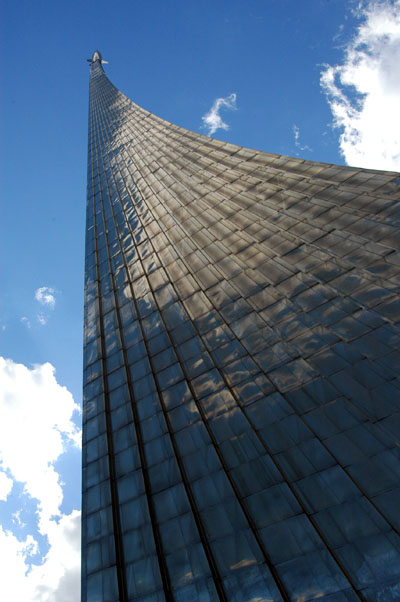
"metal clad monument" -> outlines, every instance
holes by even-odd
[[[330,602],[396,600],[400,597],[399,491],[400,375],[399,346],[400,174],[317,163],[239,147],[180,128],[142,109],[120,92],[105,76],[99,51],[91,58],[85,297],[82,602],[234,601],[239,602],[326,600]]]

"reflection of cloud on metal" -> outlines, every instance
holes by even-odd
[[[255,562],[254,558],[244,558],[239,562],[230,566],[230,570],[235,570],[249,566],[255,563]],[[256,598],[256,600],[260,600],[261,602],[261,598]],[[254,598],[253,598],[251,602],[254,602]]]

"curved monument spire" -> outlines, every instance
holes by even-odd
[[[204,601],[325,600],[329,601],[396,600],[400,581],[399,528],[399,282],[400,240],[398,228],[399,174],[319,163],[244,148],[192,132],[157,117],[132,102],[109,81],[101,66],[101,54],[96,50],[91,61],[86,258],[85,321],[83,531],[83,601]]]

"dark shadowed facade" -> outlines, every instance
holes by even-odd
[[[364,600],[387,602],[400,599],[399,488],[400,376],[399,347],[400,180],[399,174],[323,164],[266,153],[218,141],[170,124],[137,106],[110,83],[103,70],[99,53],[91,62],[86,259],[83,492],[83,602],[233,601],[240,602],[327,600],[337,602]]]

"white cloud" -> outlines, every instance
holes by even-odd
[[[210,136],[215,133],[217,129],[221,129],[228,130],[229,128],[228,124],[223,121],[219,113],[222,108],[234,110],[236,109],[236,95],[237,94],[233,93],[225,98],[217,98],[214,102],[209,112],[202,116],[203,126],[201,126],[207,130],[207,134]]]
[[[23,316],[20,318],[20,322],[25,325],[28,329],[31,328],[31,324],[29,319],[25,316]]]
[[[75,510],[70,514],[62,516],[59,522],[52,521],[51,528],[48,533],[50,548],[41,566],[33,566],[29,578],[31,588],[34,593],[33,600],[40,602],[77,602],[80,598],[80,569],[81,559],[80,555],[81,539],[81,516],[79,511]]]
[[[48,287],[44,286],[39,288],[35,291],[35,299],[41,304],[51,309],[54,309],[56,301],[55,294],[55,289]]]
[[[70,392],[64,387],[58,384],[54,375],[54,367],[50,364],[36,365],[30,369],[9,359],[0,358],[0,456],[4,468],[9,470],[15,480],[25,483],[26,490],[31,497],[38,499],[42,515],[42,520],[47,521],[51,516],[59,514],[59,506],[62,500],[62,492],[58,477],[53,464],[65,450],[69,441],[79,443],[79,431],[71,419],[73,412],[79,409]]]
[[[45,325],[47,322],[47,318],[43,313],[39,313],[38,315],[37,313],[37,320],[40,324],[41,325]]]
[[[63,497],[62,482],[54,467],[55,461],[72,445],[80,445],[80,432],[72,420],[73,413],[79,409],[70,392],[64,387],[58,384],[51,364],[35,365],[31,368],[0,357],[0,457],[3,467],[13,479],[24,484],[24,493],[37,501],[38,532],[47,538],[50,548],[41,565],[31,564],[29,557],[39,550],[34,532],[21,542],[11,531],[5,531],[0,527],[0,548],[2,556],[0,563],[2,594],[8,602],[49,602],[53,600],[67,602],[79,600],[79,512],[75,510],[69,515],[61,514],[60,507]]]
[[[326,65],[321,75],[321,85],[327,97],[334,119],[334,126],[343,129],[340,138],[340,150],[347,164],[370,168],[390,170],[400,170],[400,138],[398,125],[399,121],[400,93],[400,0],[385,0],[378,2],[370,0],[361,4],[359,15],[361,22],[354,37],[346,48],[343,64],[334,66]]]
[[[51,528],[48,534],[50,548],[41,565],[32,564],[28,570],[26,560],[38,551],[38,544],[30,534],[21,542],[11,531],[5,530],[0,526],[0,570],[2,595],[9,602],[78,602],[80,597],[80,512],[75,510],[71,514],[62,516],[59,522],[51,521]]]
[[[12,517],[13,523],[22,528],[26,526],[26,523],[23,522],[21,518],[21,514],[22,510],[20,509],[11,515]]]
[[[302,145],[300,142],[300,132],[299,128],[295,123],[293,126],[293,130],[295,142],[295,146],[301,150],[303,151],[306,150],[311,151],[312,149],[307,145]]]
[[[32,602],[32,598],[28,580],[25,574],[27,570],[25,559],[31,555],[36,553],[38,548],[37,543],[31,535],[29,535],[21,541],[16,538],[14,534],[0,526],[0,571],[2,595],[7,602],[19,602],[23,600],[27,602]]]
[[[7,476],[5,472],[1,471],[0,472],[0,500],[5,502],[7,498],[12,489],[13,485],[13,480]]]

